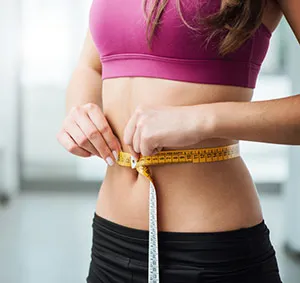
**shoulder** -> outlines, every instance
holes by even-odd
[[[286,19],[294,33],[299,43],[300,43],[300,16],[299,18],[300,10],[300,1],[298,0],[272,0],[275,1],[283,15],[284,15]]]

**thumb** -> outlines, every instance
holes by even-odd
[[[130,153],[136,160],[139,159],[140,155],[139,153],[136,153],[131,145],[128,145],[128,148]]]
[[[158,147],[154,149],[153,154],[154,155],[160,152],[163,148],[164,147]]]

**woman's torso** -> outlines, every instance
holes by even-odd
[[[167,231],[220,231],[252,226],[260,222],[263,217],[258,195],[254,184],[242,157],[229,160],[210,163],[151,166],[151,172],[156,184],[158,223],[158,230]],[[252,89],[240,87],[189,83],[161,79],[132,77],[130,78],[111,78],[103,81],[103,111],[117,137],[119,138],[123,151],[128,152],[128,148],[123,142],[124,127],[138,105],[191,105],[225,101],[250,101],[253,94]],[[140,229],[148,230],[148,211],[149,181],[135,170],[115,164],[107,169],[106,175],[101,186],[97,202],[96,213],[101,216],[122,225]],[[266,14],[264,22],[271,30],[275,28],[280,14],[276,6],[272,6]],[[207,139],[191,148],[210,147],[232,144],[239,141],[225,139]]]

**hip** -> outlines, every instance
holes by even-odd
[[[232,283],[237,282],[259,282],[281,283],[275,252],[269,236],[270,232],[264,220],[256,225],[245,228],[222,232],[199,232],[195,233],[185,232],[158,232],[159,246],[159,270],[161,282],[228,282]],[[135,229],[112,222],[95,214],[93,224],[93,236],[92,259],[88,279],[88,283],[101,282],[147,282],[148,256],[148,230]]]

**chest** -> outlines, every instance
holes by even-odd
[[[93,0],[90,10],[90,29],[95,43],[101,55],[105,56],[116,53],[120,50],[124,53],[145,53],[145,51],[150,52],[147,42],[147,28],[146,17],[144,13],[144,6],[142,0]],[[205,32],[201,33],[201,30],[196,32],[183,23],[183,19],[188,25],[198,27],[197,20],[200,17],[204,17],[219,10],[221,4],[221,0],[194,0],[196,1],[184,0],[180,0],[180,13],[177,4],[177,0],[169,0],[153,38],[152,50],[155,54],[163,56],[170,54],[175,57],[182,57],[182,52],[189,54],[192,60],[193,55],[203,51],[205,44]]]

